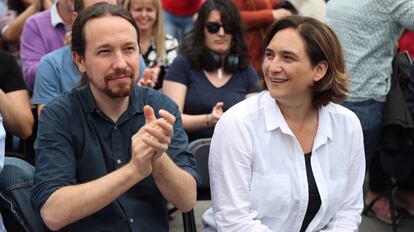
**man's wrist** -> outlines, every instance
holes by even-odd
[[[122,168],[125,169],[125,173],[127,177],[127,178],[132,179],[137,181],[135,182],[138,182],[146,177],[139,171],[139,167],[138,167],[131,162],[129,162]]]
[[[157,155],[153,157],[152,162],[153,169],[157,169],[161,167],[162,163],[162,161],[163,163],[166,155],[166,154],[164,151],[161,155]]]

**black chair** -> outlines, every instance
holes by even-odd
[[[211,140],[209,137],[204,139],[199,139],[194,141],[189,144],[188,149],[195,157],[197,164],[198,168],[198,172],[201,178],[201,181],[198,187],[197,192],[197,200],[211,200],[210,185],[209,177],[208,160]]]
[[[194,213],[193,208],[192,210],[186,213],[183,212],[182,215],[183,222],[184,232],[195,232],[197,231],[196,226],[195,218],[194,217]]]
[[[195,157],[198,168],[198,172],[200,176],[201,180],[197,190],[197,200],[211,200],[210,185],[209,179],[208,160],[210,145],[211,141],[210,137],[205,139],[199,139],[194,141],[189,144],[188,149]],[[196,232],[196,225],[194,215],[194,211],[192,210],[187,213],[183,213],[183,217],[184,231],[187,232]]]

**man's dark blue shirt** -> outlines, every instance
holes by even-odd
[[[131,138],[145,123],[145,117],[143,113],[143,107],[148,104],[153,108],[157,118],[159,109],[165,109],[176,117],[173,139],[168,149],[167,153],[177,166],[187,171],[199,182],[194,157],[186,151],[188,140],[183,128],[180,113],[176,104],[169,98],[157,91],[137,86],[132,90],[128,108],[120,117],[117,122],[113,122],[110,118],[98,109],[93,98],[89,84],[64,94],[48,104],[43,110],[39,122],[37,140],[35,144],[36,158],[34,181],[34,186],[32,192],[32,200],[35,207],[39,210],[54,191],[66,186],[79,184],[95,180],[125,165],[131,158]],[[69,225],[63,228],[62,231],[169,231],[166,209],[166,201],[158,189],[151,175],[138,183],[116,200],[96,213]]]

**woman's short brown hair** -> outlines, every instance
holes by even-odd
[[[316,66],[322,61],[326,61],[328,64],[328,68],[324,77],[315,83],[313,91],[313,98],[312,103],[315,108],[319,108],[331,102],[339,103],[347,98],[349,92],[348,83],[348,76],[345,69],[345,62],[339,40],[333,31],[325,24],[313,18],[298,16],[295,15],[286,17],[277,21],[270,26],[267,32],[264,40],[263,49],[267,49],[266,48],[276,33],[287,28],[292,28],[297,30],[304,42],[306,52],[310,60],[312,66]],[[266,90],[267,88],[266,84],[263,79],[263,85]]]

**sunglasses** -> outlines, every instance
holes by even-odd
[[[229,33],[228,34],[232,32],[232,31],[231,27],[227,25],[223,25],[218,23],[212,22],[210,22],[206,24],[206,27],[208,32],[213,34],[218,32],[222,26],[223,28],[225,33]]]

